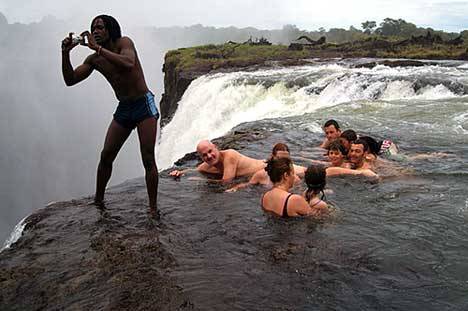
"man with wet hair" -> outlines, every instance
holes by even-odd
[[[348,156],[348,157],[354,169],[359,170],[372,169],[372,165],[367,161],[366,162],[366,157],[370,151],[369,146],[366,140],[362,139],[358,139],[353,144],[352,142]]]
[[[320,146],[322,148],[327,149],[330,142],[340,137],[341,133],[340,127],[337,121],[336,121],[332,119],[327,121],[326,121],[323,127],[323,130],[326,136],[325,140],[324,140]]]
[[[250,176],[265,167],[265,162],[261,160],[251,158],[241,154],[235,150],[231,149],[223,150],[219,150],[217,146],[208,140],[203,140],[198,143],[196,150],[203,162],[197,167],[197,171],[205,174],[216,175],[221,182],[231,182],[235,177]],[[188,170],[175,170],[169,173],[174,177],[180,177]]]
[[[154,100],[154,96],[148,88],[146,84],[142,68],[134,45],[131,39],[121,35],[120,25],[113,17],[106,15],[99,15],[91,21],[91,31],[84,31],[80,36],[86,40],[75,41],[71,33],[62,40],[62,71],[64,80],[67,86],[72,86],[88,78],[94,70],[98,71],[107,79],[114,91],[119,102],[112,121],[108,129],[101,154],[97,172],[96,190],[94,203],[100,207],[104,207],[104,195],[106,186],[111,176],[113,163],[119,151],[135,127],[139,137],[141,155],[144,168],[149,202],[150,212],[157,212],[158,173],[154,154],[157,126],[159,115]],[[73,68],[70,61],[70,51],[79,44],[86,46],[93,51],[80,66]]]
[[[346,175],[362,175],[367,177],[378,178],[378,175],[373,171],[370,163],[366,161],[366,157],[369,151],[369,146],[365,140],[358,139],[351,145],[350,150],[348,156],[349,160],[352,165],[353,169],[350,169],[338,167],[330,167],[326,169],[327,176]]]

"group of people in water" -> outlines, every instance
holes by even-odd
[[[291,158],[288,146],[282,142],[274,145],[270,157],[266,160],[254,159],[244,155],[233,149],[221,150],[211,141],[203,140],[199,142],[196,149],[203,162],[196,167],[197,171],[210,176],[222,182],[229,183],[236,177],[249,177],[248,182],[241,183],[230,187],[226,192],[232,192],[251,185],[263,185],[269,188],[261,197],[260,203],[264,211],[282,217],[309,216],[320,217],[328,214],[328,205],[324,198],[324,191],[327,177],[341,175],[359,175],[374,179],[379,179],[374,167],[379,155],[394,154],[398,152],[398,148],[392,141],[384,140],[379,142],[368,136],[358,136],[354,130],[347,130],[342,132],[337,121],[329,120],[324,124],[323,129],[326,136],[320,147],[327,150],[328,161],[320,161],[310,160],[311,164],[307,167],[294,164]],[[301,179],[305,180],[306,189],[301,195],[290,192],[294,185],[301,181]],[[174,177],[181,177],[187,170],[173,170],[169,174]]]

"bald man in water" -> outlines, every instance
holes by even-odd
[[[221,182],[229,182],[236,177],[247,176],[251,176],[256,172],[264,168],[266,164],[263,160],[254,159],[241,154],[235,150],[231,149],[223,150],[219,150],[217,146],[208,140],[203,140],[198,143],[196,150],[198,154],[204,162],[197,167],[197,171],[207,174],[219,175]],[[183,175],[186,170],[175,170],[170,173],[171,176],[178,177]]]

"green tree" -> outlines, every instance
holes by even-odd
[[[400,24],[400,31],[399,35],[405,37],[409,37],[412,35],[417,35],[418,31],[418,29],[416,25],[412,23],[405,22],[404,20],[400,20],[402,21]]]
[[[380,27],[375,30],[376,33],[381,35],[388,36],[410,37],[412,35],[416,35],[419,31],[415,24],[409,23],[402,19],[385,18],[380,25]]]
[[[375,21],[366,21],[361,24],[362,28],[366,34],[372,34],[374,31],[374,27],[375,29],[377,25]]]
[[[396,36],[400,34],[401,30],[401,26],[402,22],[406,22],[404,20],[400,19],[396,20],[396,19],[389,18],[385,18],[381,24],[380,22],[380,27],[376,29],[376,32],[381,35],[388,36]]]

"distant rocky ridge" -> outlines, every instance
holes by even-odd
[[[434,36],[429,33],[425,36],[413,37],[409,39],[394,42],[377,38],[371,38],[364,40],[340,44],[334,44],[326,43],[325,37],[315,41],[303,37],[297,38],[308,42],[304,43],[293,43],[289,46],[253,44],[248,42],[241,43],[229,42],[223,45],[210,45],[169,51],[166,55],[163,67],[164,77],[164,92],[160,103],[163,126],[171,119],[183,94],[193,80],[205,74],[222,71],[251,70],[262,68],[284,66],[294,66],[323,61],[339,58],[373,58],[369,62],[359,66],[371,68],[379,64],[393,67],[402,66],[417,66],[430,65],[417,59],[434,60],[447,59],[468,60],[468,48],[464,47],[462,38],[458,38],[444,42],[439,36]],[[394,58],[399,60],[393,60],[384,58]]]

